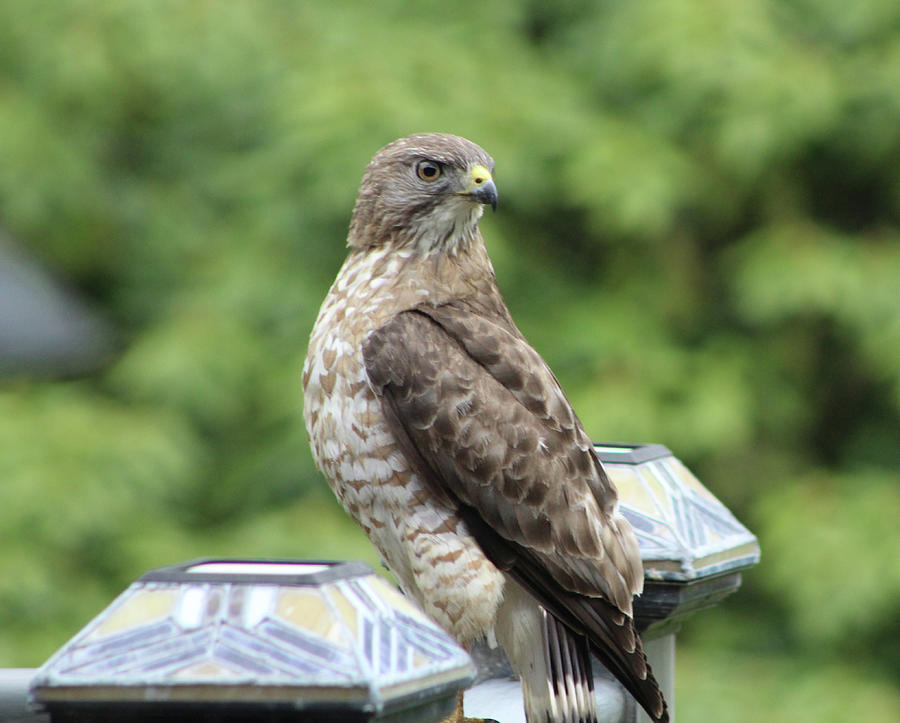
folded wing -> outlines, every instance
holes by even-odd
[[[396,436],[410,462],[437,495],[456,504],[485,553],[500,568],[508,572],[569,630],[588,639],[591,648],[648,711],[661,721],[664,715],[662,696],[648,668],[630,617],[633,595],[641,589],[643,579],[639,553],[632,532],[616,510],[616,493],[596,456],[591,443],[550,369],[514,328],[457,304],[403,311],[369,337],[363,349],[366,370]]]

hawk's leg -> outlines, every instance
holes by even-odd
[[[458,694],[457,707],[453,714],[440,722],[443,723],[499,723],[493,719],[469,718],[464,717],[463,708],[464,691],[460,691]]]

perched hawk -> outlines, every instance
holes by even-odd
[[[518,330],[502,298],[477,224],[485,206],[498,203],[491,156],[467,139],[443,134],[420,134],[398,140],[379,150],[365,171],[348,232],[349,254],[326,298],[313,329],[303,373],[306,424],[315,460],[346,509],[368,534],[404,591],[463,646],[482,638],[500,642],[522,682],[527,719],[532,723],[596,721],[589,653],[594,652],[656,721],[668,720],[665,703],[649,669],[632,621],[632,599],[642,590],[643,576],[638,546],[631,527],[618,510],[616,492],[552,371]]]

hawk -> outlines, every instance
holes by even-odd
[[[497,206],[492,157],[465,138],[445,134],[416,134],[390,143],[378,152],[365,170],[350,224],[347,257],[322,306],[314,326],[303,371],[304,417],[315,461],[344,507],[368,535],[405,593],[464,647],[484,638],[503,647],[522,684],[528,722],[597,721],[589,653],[594,653],[656,721],[669,720],[665,703],[648,665],[632,621],[632,597],[642,591],[643,573],[636,537],[618,508],[617,493],[553,372],[518,330],[503,299],[478,226],[485,205]],[[462,720],[461,700],[453,720]]]

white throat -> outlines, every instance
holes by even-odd
[[[477,224],[483,213],[483,205],[463,196],[454,196],[441,203],[428,214],[420,217],[416,226],[417,232],[413,240],[414,247],[422,254],[435,251],[455,253],[459,246],[467,244],[473,237]]]

